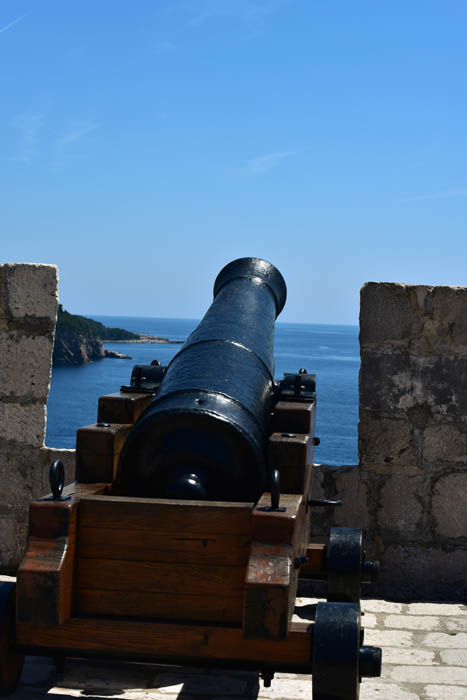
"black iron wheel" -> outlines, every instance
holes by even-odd
[[[358,700],[359,694],[359,658],[360,636],[360,609],[358,605],[350,603],[318,603],[316,613],[313,635],[312,678],[312,700]]]
[[[361,589],[363,556],[362,533],[361,529],[351,528],[331,528],[329,542],[327,549],[327,558],[326,565],[328,576],[327,601],[332,602],[339,602],[356,603],[360,602]]]
[[[22,672],[24,661],[24,655],[18,652],[15,647],[16,636],[15,631],[16,627],[15,608],[15,594],[16,584],[12,582],[0,582],[0,695],[4,696],[13,693],[19,681]]]
[[[381,673],[381,648],[362,645],[360,605],[352,603],[318,603],[313,631],[312,674],[312,700],[358,700],[361,677],[379,677]]]

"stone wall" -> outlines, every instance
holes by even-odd
[[[321,467],[317,490],[328,495],[337,495],[344,500],[344,507],[319,520],[318,529],[330,524],[363,527],[368,551],[382,562],[380,584],[375,592],[400,599],[421,598],[466,600],[467,594],[467,288],[417,286],[387,283],[367,283],[361,292],[360,335],[361,355],[360,388],[359,467],[333,468]]]
[[[49,449],[44,446],[47,401],[51,374],[51,361],[57,309],[57,267],[50,265],[28,264],[0,264],[0,507],[0,571],[6,572],[14,569],[20,560],[26,539],[29,504],[31,500],[49,491],[48,482],[48,469],[50,461],[60,456],[71,474],[73,467],[74,451]]]

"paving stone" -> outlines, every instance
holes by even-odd
[[[450,631],[460,632],[464,631],[467,632],[467,616],[463,617],[455,618],[448,617],[444,618],[443,622],[446,628]]]
[[[376,615],[372,613],[367,613],[365,610],[365,615],[364,613],[361,617],[361,623],[362,625],[365,629],[370,628],[375,628],[377,625],[377,619]]]
[[[398,685],[381,681],[365,681],[361,684],[360,691],[360,700],[419,700],[420,696],[416,693],[402,688]]]
[[[467,615],[467,605],[456,603],[411,603],[408,607],[408,613],[412,615],[436,615],[451,616],[455,617],[461,615]]]
[[[439,626],[439,618],[434,616],[389,615],[385,618],[384,625],[387,627],[398,629],[417,630],[436,630]]]
[[[441,648],[467,649],[467,633],[456,633],[432,633],[425,636],[423,640],[423,646]]]
[[[365,644],[374,646],[407,647],[413,646],[413,633],[408,631],[370,629],[365,632]]]
[[[467,684],[467,668],[463,668],[456,666],[425,666],[421,667],[415,666],[396,666],[390,673],[391,679],[405,683],[433,683],[440,684],[444,683],[453,684]]]
[[[383,650],[383,674],[387,664],[402,665],[439,665],[435,660],[435,651],[415,648],[407,648],[385,647]]]
[[[467,649],[451,649],[447,650],[442,650],[440,653],[441,659],[444,664],[451,665],[467,666]]]
[[[376,600],[362,599],[361,604],[362,609],[366,612],[379,613],[402,613],[402,604],[383,600]]]
[[[467,694],[467,689],[458,686],[446,685],[441,686],[439,685],[427,685],[424,689],[424,695],[427,700],[466,700]]]

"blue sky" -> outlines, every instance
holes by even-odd
[[[233,258],[252,255],[268,259],[279,267],[287,282],[290,297],[281,318],[287,322],[358,323],[359,288],[367,280],[467,285],[467,40],[467,3],[463,0],[358,1],[270,0],[95,0],[2,0],[0,7],[0,262],[47,262],[60,266],[60,301],[74,313],[200,317],[210,302],[213,281],[220,268]]]

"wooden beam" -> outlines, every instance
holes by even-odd
[[[156,394],[125,392],[119,392],[101,396],[98,401],[98,409],[97,422],[105,422],[119,424],[134,424],[138,419],[142,413],[151,403]]]
[[[64,501],[49,501],[45,500],[33,502],[30,508],[30,533],[26,552],[17,572],[17,620],[26,623],[49,625],[61,625],[70,617],[72,608],[73,582],[77,514],[77,501],[72,498]]]
[[[223,535],[250,534],[251,530],[250,525],[253,503],[175,500],[165,499],[152,499],[112,496],[91,496],[80,499],[80,527],[103,528],[118,530],[125,528],[131,531],[155,531],[188,536],[216,532]]]
[[[243,625],[243,636],[248,639],[284,639],[288,636],[294,607],[298,580],[298,571],[294,565],[295,557],[304,553],[308,539],[306,524],[308,522],[306,500],[302,495],[282,494],[280,504],[284,511],[273,511],[268,508],[270,504],[270,494],[264,494],[255,508],[252,519],[252,541],[245,581]]]
[[[110,424],[106,426],[95,424],[78,429],[76,440],[76,481],[85,483],[100,482],[112,482],[115,477],[120,453],[132,425]]]
[[[271,419],[271,424],[270,428],[271,432],[283,432],[303,434],[309,433],[314,434],[315,416],[315,403],[313,402],[280,401],[276,403]]]
[[[312,642],[312,625],[308,623],[293,623],[287,640],[253,640],[243,639],[241,628],[191,624],[163,623],[161,622],[102,618],[71,618],[58,628],[18,623],[16,632],[18,644],[33,651],[41,649],[73,652],[77,654],[100,653],[108,656],[117,655],[132,659],[143,658],[182,664],[214,660],[247,665],[258,664],[258,668],[276,666],[282,668],[305,670],[309,668],[311,674]]]

